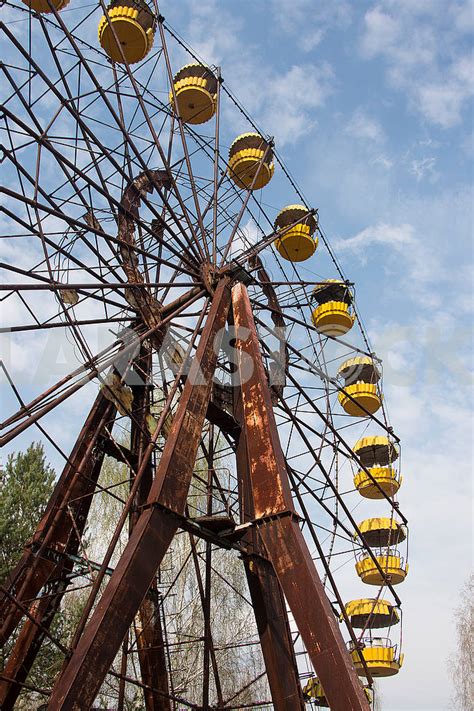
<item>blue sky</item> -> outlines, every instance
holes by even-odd
[[[356,282],[359,307],[379,355],[384,358],[385,394],[394,429],[402,437],[404,485],[400,491],[400,502],[410,521],[411,570],[406,582],[398,589],[403,599],[405,665],[398,677],[380,681],[384,711],[444,711],[450,707],[451,684],[447,671],[447,658],[456,652],[453,613],[459,591],[471,568],[472,409],[472,376],[470,354],[472,314],[472,111],[473,76],[470,54],[474,17],[473,2],[447,2],[440,0],[323,3],[312,0],[239,2],[203,0],[199,2],[161,3],[167,21],[207,60],[222,65],[224,80],[268,133],[273,135],[288,166],[312,204],[319,208],[320,220],[348,274]]]
[[[359,309],[377,352],[384,362],[384,391],[392,423],[403,444],[401,505],[410,522],[410,574],[399,591],[403,600],[405,664],[400,676],[380,682],[384,711],[445,711],[451,707],[447,660],[456,650],[453,613],[458,593],[471,568],[472,512],[472,362],[470,358],[472,311],[472,33],[474,29],[474,3],[437,0],[323,3],[318,0],[241,0],[170,0],[159,4],[165,18],[207,62],[220,65],[226,85],[238,97],[265,132],[275,137],[277,148],[311,205],[318,208],[321,223],[349,278],[355,282]],[[238,114],[224,111],[223,144],[243,129]],[[77,422],[49,420],[50,432],[73,442]],[[268,198],[277,210],[289,201],[277,180]],[[86,411],[90,389],[77,408]],[[74,17],[73,0],[63,17]]]

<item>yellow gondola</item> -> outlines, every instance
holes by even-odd
[[[98,35],[101,46],[112,60],[119,63],[124,63],[124,58],[129,65],[141,61],[148,53],[153,45],[155,28],[156,23],[154,14],[144,0],[114,0],[107,8],[108,17],[103,14],[98,27]]]
[[[371,547],[383,548],[398,544],[406,539],[406,528],[392,518],[382,517],[366,519],[360,523],[358,527],[367,545]]]
[[[361,462],[368,470],[379,486],[378,487],[364,470],[358,471],[354,477],[354,485],[362,496],[371,499],[382,499],[384,493],[388,496],[393,496],[400,487],[402,479],[392,465],[398,458],[399,454],[395,445],[385,436],[362,437],[354,446],[353,450]]]
[[[257,190],[262,188],[268,184],[274,173],[273,152],[268,142],[259,133],[245,133],[237,137],[232,144],[229,151],[228,173],[239,188]]]
[[[352,327],[355,319],[350,310],[353,299],[352,292],[344,282],[339,280],[331,279],[314,287],[312,294],[312,300],[317,302],[318,306],[312,311],[312,321],[317,330],[324,335],[331,336],[341,336],[348,332]]]
[[[47,0],[22,0],[22,2],[36,12],[45,14],[53,12],[51,7]],[[70,0],[52,0],[51,4],[58,12],[65,8],[69,4]]]
[[[399,453],[396,445],[385,436],[366,436],[357,441],[352,449],[357,455],[363,465],[369,467],[376,465],[385,466],[390,465],[398,459]]]
[[[399,672],[403,662],[404,654],[397,655],[397,646],[393,644],[389,639],[383,638],[370,638],[363,640],[365,646],[361,652],[369,670],[373,677],[386,677],[395,675]],[[359,651],[350,647],[352,660],[356,670],[360,676],[365,676],[365,669],[360,657]]]
[[[409,568],[408,563],[405,563],[398,551],[394,550],[374,556],[383,572],[380,572],[371,556],[365,553],[360,557],[355,566],[357,574],[364,583],[379,586],[386,583],[386,577],[389,576],[392,585],[397,585],[404,581],[408,573]]]
[[[344,380],[344,389],[340,392],[338,397],[339,401],[346,413],[352,416],[363,417],[369,414],[373,414],[381,407],[381,399],[378,393],[377,384],[381,376],[379,371],[372,358],[365,356],[361,356],[345,361],[339,369],[338,373]]]
[[[325,694],[321,684],[317,677],[311,677],[303,688],[303,694],[304,700],[312,702],[314,706],[329,708],[329,704],[325,696]],[[373,702],[373,696],[371,690],[367,688],[363,688],[369,704]]]
[[[383,599],[357,599],[347,603],[345,607],[346,613],[350,620],[352,627],[363,629],[375,629],[389,627],[398,623],[400,618],[396,609],[391,603]]]
[[[186,65],[177,72],[173,80],[173,85],[178,105],[180,118],[186,123],[195,125],[204,123],[210,120],[216,111],[217,79],[211,70],[204,65],[195,63]],[[174,110],[174,100],[173,89],[168,96],[172,107]]]
[[[401,478],[393,467],[369,467],[368,470],[373,479],[372,480],[364,470],[359,471],[354,477],[354,485],[361,495],[369,499],[382,499],[384,493],[391,498],[398,490],[401,484]]]
[[[316,677],[311,677],[303,688],[303,693],[304,699],[314,702],[316,706],[329,708],[329,705],[325,696],[324,691],[320,682]]]
[[[316,235],[317,225],[316,217],[312,214],[308,214],[308,209],[303,205],[296,204],[288,206],[281,210],[276,219],[274,225],[274,230],[282,230],[292,225],[281,237],[276,238],[275,243],[275,247],[283,258],[293,262],[298,262],[303,261],[312,256],[316,249],[318,244],[318,239]],[[299,220],[298,224],[293,224]]]

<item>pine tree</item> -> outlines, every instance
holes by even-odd
[[[4,580],[17,562],[23,551],[24,544],[32,535],[52,493],[55,476],[54,470],[46,462],[43,445],[39,443],[32,443],[24,453],[10,454],[1,478],[0,497],[0,580]]]
[[[23,553],[24,545],[34,532],[52,493],[55,477],[54,471],[46,461],[43,445],[39,443],[32,443],[25,452],[9,455],[5,468],[1,475],[0,484],[0,581],[5,580]],[[28,680],[33,685],[47,687],[60,667],[62,656],[48,639],[43,646]],[[41,697],[24,689],[17,702],[15,708],[28,710],[36,707]],[[0,669],[4,666],[16,638],[16,633],[0,653]],[[54,629],[55,634],[61,631],[62,621],[59,622]]]

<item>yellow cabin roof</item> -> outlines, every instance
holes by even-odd
[[[346,381],[346,385],[360,381],[371,382],[375,382],[379,380],[381,376],[381,372],[371,357],[365,356],[360,356],[346,360],[338,369],[338,375],[342,376]]]
[[[110,15],[110,11],[119,8],[131,8],[138,11],[137,21],[142,25],[144,29],[147,29],[154,26],[156,20],[154,11],[145,0],[112,0],[107,7],[107,11]]]
[[[209,89],[210,93],[215,94],[217,91],[217,80],[212,70],[208,66],[198,63],[189,63],[180,68],[178,72],[174,75],[173,84],[187,77],[203,77],[207,79],[209,83]]]
[[[378,517],[376,518],[372,518],[366,519],[359,524],[359,528],[362,534],[370,531],[390,529],[395,530],[400,526],[394,519],[386,517]]]
[[[341,365],[338,372],[342,372],[344,370],[360,365],[371,365],[375,368],[377,368],[372,358],[367,356],[359,356],[347,360]]]
[[[235,138],[230,147],[229,152],[229,157],[232,157],[237,151],[248,148],[259,148],[265,151],[269,143],[265,138],[256,132],[249,132],[241,134]],[[273,156],[271,148],[265,161],[269,162]]]
[[[328,279],[323,282],[314,286],[312,293],[312,299],[321,304],[330,301],[341,301],[350,304],[353,302],[354,296],[353,290],[344,281],[337,279]]]
[[[276,229],[288,226],[294,223],[299,219],[306,215],[301,224],[305,224],[309,226],[310,230],[310,234],[312,234],[316,231],[317,225],[317,221],[314,215],[308,213],[310,209],[300,204],[294,204],[286,207],[281,210],[276,217],[274,225]]]
[[[353,451],[358,454],[362,449],[384,447],[393,449],[393,454],[392,459],[398,458],[398,452],[396,447],[394,443],[389,440],[388,437],[382,436],[369,436],[361,438],[357,441],[353,447]]]
[[[384,547],[390,545],[394,545],[406,539],[406,531],[404,526],[392,518],[383,517],[365,519],[361,522],[358,527],[368,544],[372,546]]]
[[[313,289],[313,293],[315,293],[332,285],[335,286],[340,286],[345,287],[346,285],[344,281],[337,279],[326,279],[321,284],[317,284]]]
[[[324,696],[324,691],[320,682],[317,677],[313,677],[308,680],[307,684],[303,687],[303,693],[313,698],[323,699],[325,695]]]
[[[347,603],[345,606],[346,613],[349,617],[356,616],[383,615],[391,618],[395,615],[397,622],[399,619],[398,613],[390,602],[383,599],[357,599]]]

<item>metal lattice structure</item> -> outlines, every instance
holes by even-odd
[[[314,210],[283,165],[272,139],[257,127],[222,80],[220,68],[206,65],[165,22],[156,3],[130,0],[113,4],[35,0],[3,3],[1,27],[5,58],[2,68],[2,190],[3,302],[11,348],[39,354],[53,335],[70,340],[75,360],[65,376],[25,394],[3,362],[13,405],[2,424],[1,445],[11,445],[36,428],[65,461],[51,500],[19,563],[2,586],[2,641],[10,652],[0,679],[1,708],[13,710],[44,640],[54,643],[65,659],[51,689],[34,689],[49,709],[90,709],[98,698],[111,708],[129,708],[131,694],[144,709],[271,707],[292,710],[311,704],[340,711],[369,709],[371,677],[395,674],[403,663],[399,647],[376,631],[399,623],[399,598],[393,586],[403,580],[408,568],[398,549],[406,538],[406,521],[395,498],[401,481],[395,464],[400,452],[381,395],[381,365],[371,349],[355,306],[354,286],[341,271]],[[338,570],[356,557],[353,585],[372,584],[373,598],[346,601],[337,586]],[[50,628],[80,589],[82,597],[73,637],[66,647]],[[71,451],[64,451],[57,424],[73,420],[79,396],[89,400],[89,410]],[[380,517],[357,522],[353,510],[361,503]],[[99,525],[103,511],[116,512],[106,536]],[[112,482],[103,478],[109,463],[122,474]],[[278,210],[268,206],[268,196],[289,206]],[[92,549],[88,535],[101,538]]]

